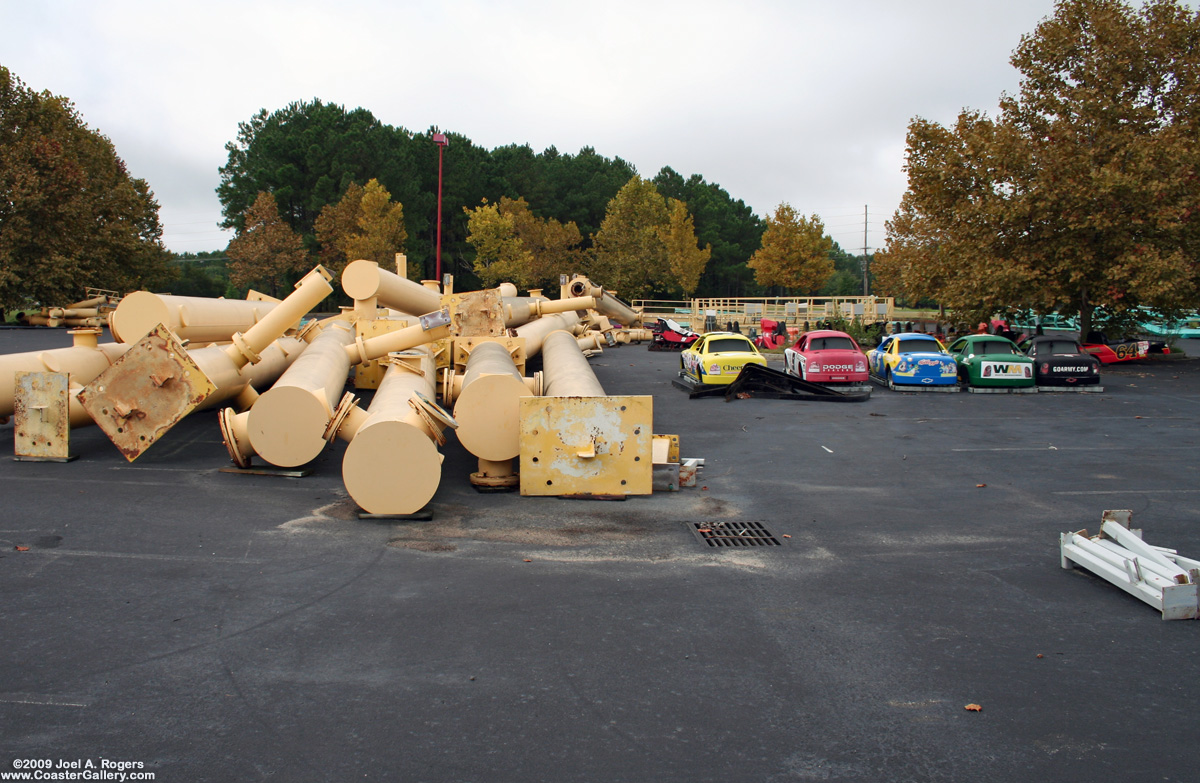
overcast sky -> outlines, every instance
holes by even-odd
[[[320,2],[250,0],[192,2],[0,0],[0,61],[30,87],[71,98],[89,126],[109,136],[134,175],[148,180],[160,204],[166,246],[175,251],[220,250],[230,237],[216,227],[222,216],[214,190],[238,125],[259,111],[311,99],[368,109],[382,122],[420,132],[435,124],[489,149],[515,142],[573,153],[584,147],[632,162],[643,177],[652,177],[664,166],[717,183],[763,216],[785,201],[804,214],[818,213],[842,248],[861,253],[865,206],[869,207],[869,248],[884,242],[884,222],[896,209],[907,184],[902,170],[906,125],[915,115],[947,124],[965,107],[994,112],[1002,91],[1015,92],[1019,77],[1007,60],[1022,36],[1053,12],[1053,0],[919,0],[676,2],[609,0],[599,3],[523,0]]]

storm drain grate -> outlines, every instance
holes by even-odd
[[[699,540],[711,547],[725,547],[780,546],[782,542],[759,522],[716,522],[710,523],[690,522],[689,527]]]

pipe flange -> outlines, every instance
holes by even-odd
[[[234,431],[233,422],[236,413],[232,408],[226,407],[219,412],[219,422],[222,438],[233,463],[239,468],[245,469],[251,467],[251,458],[249,454],[244,454],[240,448]]]
[[[490,476],[482,472],[470,473],[470,482],[477,490],[497,492],[502,491],[511,491],[519,486],[520,476],[516,474],[505,476]]]
[[[336,408],[322,435],[324,440],[331,443],[336,439],[338,433],[345,421],[347,417],[357,404],[360,399],[351,392],[346,392]]]
[[[251,348],[245,339],[243,333],[239,332],[232,335],[231,340],[233,344],[249,364],[256,364],[261,360],[261,356]]]

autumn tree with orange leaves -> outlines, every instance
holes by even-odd
[[[918,118],[909,126],[906,169],[910,186],[888,228],[888,246],[874,261],[879,291],[914,298],[931,296],[968,319],[1015,307],[1080,315],[1081,331],[1090,331],[1096,307],[1111,316],[1142,306],[1168,312],[1197,307],[1200,271],[1200,16],[1176,0],[1151,0],[1137,9],[1120,0],[1060,0],[1054,14],[1023,39],[1010,60],[1023,76],[1017,96],[1003,95],[997,119],[965,110],[951,128]]]
[[[762,239],[762,247],[749,259],[748,266],[755,271],[755,280],[761,287],[778,286],[804,294],[816,293],[834,274],[834,264],[829,254],[834,242],[825,232],[823,223],[817,215],[803,216],[787,203],[779,204],[773,215],[766,218],[767,227]]]
[[[237,287],[261,287],[277,299],[308,266],[308,258],[300,238],[280,216],[275,199],[270,193],[260,192],[244,217],[243,227],[229,244],[227,254],[232,261],[230,268],[230,282]]]

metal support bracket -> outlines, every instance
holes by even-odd
[[[69,462],[78,456],[70,454],[69,434],[70,430],[69,409],[70,395],[68,374],[55,372],[19,372],[15,373],[14,404],[14,461]]]

